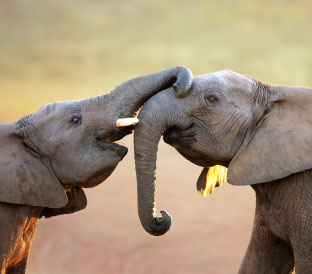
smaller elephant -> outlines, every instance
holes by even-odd
[[[171,217],[166,211],[161,211],[162,216],[157,216],[154,202],[156,160],[157,148],[160,137],[164,135],[164,141],[174,147],[180,154],[193,163],[204,168],[198,180],[197,185],[199,191],[205,189],[205,182],[211,166],[220,165],[228,168],[227,180],[230,184],[238,186],[251,185],[256,194],[256,210],[253,231],[248,249],[238,273],[263,274],[290,274],[295,266],[297,274],[312,273],[312,156],[312,88],[285,86],[274,86],[266,85],[250,77],[227,70],[194,77],[192,89],[188,96],[177,99],[170,88],[155,95],[147,101],[138,116],[140,122],[135,129],[134,137],[138,192],[138,209],[141,222],[145,230],[154,235],[162,235],[170,229]]]
[[[185,94],[192,85],[192,73],[185,67],[174,67],[161,72],[132,79],[119,86],[109,94],[77,101],[67,101],[48,104],[40,108],[38,112],[22,118],[18,122],[6,125],[0,125],[0,262],[1,274],[8,273],[24,273],[26,268],[27,260],[38,220],[41,216],[50,217],[62,214],[69,214],[85,208],[87,204],[87,200],[82,188],[94,187],[107,179],[127,152],[127,148],[114,143],[132,131],[133,125],[138,122],[134,117],[137,111],[148,98],[164,88],[174,85],[178,97]]]

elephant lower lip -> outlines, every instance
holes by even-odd
[[[170,145],[174,144],[174,140],[176,140],[170,136],[171,135],[165,134],[163,137],[165,143],[170,144]]]
[[[117,152],[117,153],[121,159],[121,160],[125,157],[128,152],[128,148],[123,146],[120,146],[120,147]]]
[[[99,134],[96,136],[96,140],[101,142],[108,143],[113,143],[121,139],[127,135],[132,133],[134,127],[132,126],[128,126],[130,127],[118,129],[117,131],[112,132],[104,134]]]
[[[111,138],[97,138],[97,141],[105,143],[112,143],[115,141]]]
[[[184,130],[173,128],[166,131],[163,136],[164,141],[168,144],[172,146],[182,146],[189,147],[196,142],[195,133],[191,132],[188,132],[188,129]]]
[[[169,129],[164,133],[163,138],[165,142],[171,145],[180,138],[178,136],[176,133],[175,134],[173,129]]]

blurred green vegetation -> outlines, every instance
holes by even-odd
[[[183,0],[164,1],[134,0],[88,0],[26,0],[0,0],[0,122],[6,122],[37,110],[39,106],[47,102],[93,96],[109,91],[122,82],[134,76],[151,73],[176,65],[184,65],[189,67],[195,75],[211,72],[225,68],[254,76],[265,82],[274,84],[305,85],[312,86],[312,34],[312,1],[306,0],[220,0],[216,1],[198,0],[191,1]]]

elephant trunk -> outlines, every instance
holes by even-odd
[[[191,71],[187,67],[176,66],[160,72],[131,79],[117,87],[109,94],[110,100],[119,113],[119,117],[133,117],[146,100],[161,90],[171,87],[172,85],[178,97],[184,97],[191,86],[193,78]]]
[[[170,229],[171,223],[171,216],[165,211],[161,211],[162,217],[156,215],[155,198],[156,176],[156,165],[158,145],[160,138],[167,129],[175,125],[180,125],[178,113],[178,105],[173,105],[176,98],[172,89],[168,89],[159,93],[146,102],[138,116],[140,123],[136,125],[134,135],[135,160],[137,179],[138,203],[138,211],[140,220],[142,225],[147,232],[153,235],[158,236],[165,234]]]

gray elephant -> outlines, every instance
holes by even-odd
[[[175,67],[158,73],[132,79],[119,86],[110,94],[78,101],[67,101],[48,104],[40,108],[38,112],[21,119],[16,123],[5,125],[0,125],[0,230],[0,265],[1,273],[24,273],[26,268],[27,260],[38,219],[42,216],[48,217],[75,212],[86,207],[87,201],[82,188],[93,187],[105,180],[113,171],[127,153],[128,149],[113,142],[132,132],[135,118],[122,119],[128,117],[133,117],[145,101],[151,96],[162,89],[173,85],[178,96],[183,95],[190,88],[192,81],[192,73],[184,67]]]
[[[239,273],[261,274],[292,273],[295,264],[297,274],[312,273],[312,141],[312,89],[303,87],[279,86],[265,85],[254,79],[228,70],[224,70],[194,78],[192,90],[187,97],[176,99],[171,89],[164,90],[148,100],[139,114],[140,123],[136,126],[134,135],[138,193],[138,209],[141,222],[145,230],[154,235],[162,235],[169,230],[171,222],[170,215],[164,211],[157,218],[154,199],[156,159],[158,142],[163,133],[165,142],[176,148],[181,155],[195,164],[205,167],[197,184],[202,186],[209,168],[218,164],[228,168],[228,182],[233,185],[251,185],[256,193],[256,210],[253,231],[248,249],[240,268]]]

